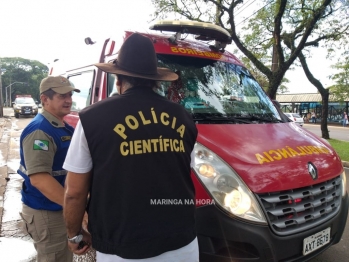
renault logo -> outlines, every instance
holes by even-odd
[[[308,171],[313,180],[316,180],[318,177],[318,173],[316,167],[310,162],[308,162]]]

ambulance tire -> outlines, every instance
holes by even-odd
[[[15,113],[15,118],[19,118],[19,114],[17,113]]]

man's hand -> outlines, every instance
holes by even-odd
[[[78,255],[82,255],[87,253],[91,248],[91,235],[83,229],[81,231],[82,235],[83,233],[83,238],[81,242],[77,244],[69,242],[68,240],[68,243],[69,248],[74,254]]]
[[[82,223],[82,228],[86,231],[88,232],[88,214],[89,213],[85,212]]]
[[[31,184],[36,188],[46,197],[53,202],[54,202],[62,206],[63,206],[64,194],[64,189],[62,185],[53,177],[48,173],[36,173],[29,176]]]
[[[65,183],[65,190],[63,212],[64,217],[66,225],[68,236],[72,236],[76,234],[76,232],[80,232],[83,222],[84,215],[86,215],[85,211],[87,202],[87,198],[89,191],[90,186],[91,172],[81,174],[70,172],[69,171]],[[82,232],[83,236],[83,240],[87,245],[78,250],[78,244],[69,243],[69,247],[74,254],[80,255],[84,254],[90,249],[91,241],[91,236],[83,227]]]

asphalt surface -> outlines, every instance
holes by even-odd
[[[21,209],[20,192],[22,184],[22,178],[16,173],[19,163],[19,151],[17,147],[18,141],[22,130],[12,125],[11,117],[0,118],[0,201],[0,261],[9,262],[35,262],[36,252],[29,236],[30,235],[23,234],[22,227],[23,227],[22,220],[19,215],[19,210]],[[6,189],[6,196],[4,194]]]

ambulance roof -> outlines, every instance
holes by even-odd
[[[168,39],[172,34],[166,33],[143,33],[139,32],[139,33],[148,37],[153,41],[156,52],[160,54],[178,55],[210,59],[217,60],[240,65],[244,66],[240,60],[237,57],[225,50],[224,52],[215,51],[211,50],[208,43],[205,41],[192,39],[192,37],[187,37],[183,39],[178,40],[176,44],[171,43]],[[130,31],[126,31],[125,39],[135,32]]]

